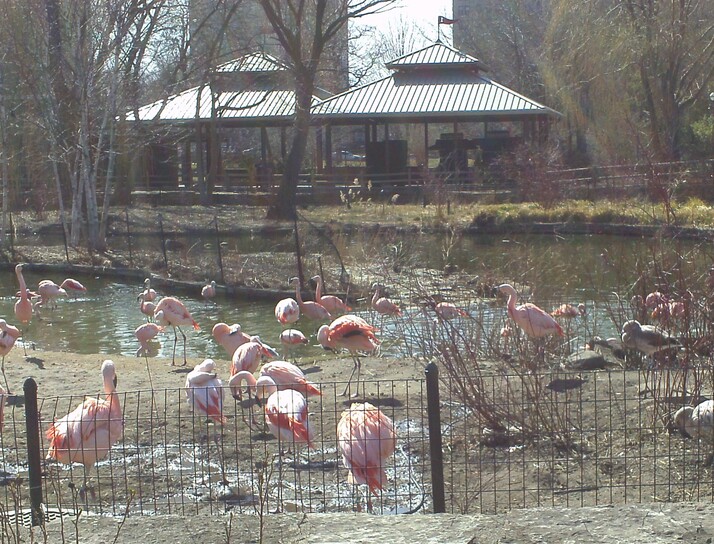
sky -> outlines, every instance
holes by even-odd
[[[364,17],[360,19],[360,23],[368,24],[376,27],[382,31],[387,31],[390,23],[401,18],[408,20],[412,20],[425,30],[432,41],[437,38],[437,24],[438,16],[442,15],[451,18],[452,14],[452,0],[398,0],[396,3],[397,7],[392,8],[387,12]],[[441,25],[442,35],[447,38],[448,43],[451,43],[451,28],[447,25]]]

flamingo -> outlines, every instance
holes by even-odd
[[[39,281],[37,292],[41,298],[40,305],[44,307],[44,306],[56,308],[57,304],[57,298],[61,296],[66,296],[67,294],[66,290],[51,280],[45,280]]]
[[[384,296],[380,296],[384,288],[379,284],[375,283],[370,287],[375,290],[375,292],[371,300],[371,306],[374,310],[383,315],[400,316],[402,315],[401,309],[393,302]]]
[[[302,332],[296,329],[286,329],[281,332],[280,336],[280,340],[283,345],[286,349],[286,356],[289,354],[293,347],[303,344],[308,344],[308,340]]]
[[[331,313],[323,306],[320,303],[312,301],[303,301],[300,290],[300,285],[299,278],[294,277],[289,280],[289,283],[295,283],[296,287],[296,300],[300,309],[301,314],[311,320],[319,321],[323,321],[331,319]]]
[[[694,407],[690,406],[685,406],[677,410],[673,417],[673,423],[683,435],[698,439],[703,439],[708,441],[710,445],[714,444],[714,400],[706,400]],[[707,464],[711,464],[714,459],[714,454],[710,454]]]
[[[66,278],[60,285],[67,293],[71,292],[75,294],[78,293],[87,291],[87,288],[77,280],[70,278]]]
[[[190,313],[181,301],[174,297],[164,297],[156,304],[154,316],[155,322],[161,326],[172,326],[175,334],[172,361],[171,365],[175,365],[175,355],[177,340],[177,329],[183,335],[184,353],[184,367],[187,363],[186,354],[186,334],[181,330],[180,326],[185,325],[192,325],[195,330],[200,330],[200,327],[192,317]]]
[[[224,424],[228,421],[223,414],[223,384],[215,372],[215,362],[211,359],[205,359],[203,362],[195,366],[193,370],[186,375],[185,388],[188,402],[194,411],[204,415],[217,423]]]
[[[440,302],[435,306],[435,310],[438,316],[447,321],[460,317],[470,317],[470,314],[466,311],[458,307],[451,303],[447,302]]]
[[[369,403],[353,403],[349,409],[343,412],[337,427],[338,444],[345,467],[349,469],[348,483],[360,485],[366,484],[373,495],[377,496],[377,490],[381,491],[386,483],[387,478],[383,467],[386,459],[393,454],[396,448],[396,436],[392,420],[380,410]]]
[[[292,389],[300,392],[306,396],[321,396],[322,394],[319,388],[313,383],[308,381],[305,375],[299,367],[287,361],[273,361],[265,364],[261,367],[260,376],[268,376],[273,379],[279,389]]]
[[[498,290],[508,295],[508,303],[507,301],[508,314],[520,328],[524,330],[527,335],[531,337],[538,338],[556,334],[560,336],[565,336],[561,327],[553,317],[537,306],[531,303],[526,303],[516,307],[517,294],[515,289],[509,284],[503,284],[498,287]]]
[[[279,301],[276,305],[274,313],[278,322],[284,325],[286,324],[295,323],[300,318],[300,308],[297,301],[292,298],[286,298]]]
[[[201,292],[202,297],[207,301],[213,299],[216,295],[216,281],[211,281],[210,283],[203,286]]]
[[[146,301],[143,294],[140,294],[137,298],[140,302],[140,311],[147,317],[147,321],[150,321],[154,316],[156,308],[156,304],[154,302]]]
[[[136,351],[136,357],[144,356],[146,361],[148,375],[149,377],[151,388],[153,391],[153,384],[148,361],[148,356],[151,351],[149,344],[150,341],[156,337],[159,333],[164,331],[164,328],[154,323],[146,323],[141,325],[135,329],[135,335],[141,346]]]
[[[315,301],[319,303],[329,311],[332,314],[349,312],[351,309],[343,300],[336,296],[332,295],[322,295],[323,287],[323,281],[321,275],[316,275],[311,278],[316,284],[315,297]]]
[[[150,278],[145,278],[144,283],[145,288],[139,296],[143,297],[143,301],[151,302],[155,300],[157,296],[157,294],[155,290],[151,288],[151,282]]]
[[[123,433],[122,414],[119,397],[116,391],[116,372],[114,363],[110,360],[105,360],[101,367],[104,391],[106,398],[87,398],[74,410],[65,416],[55,421],[48,429],[46,435],[49,441],[49,447],[47,457],[68,465],[77,462],[82,464],[87,468],[106,457],[114,444],[120,439]]]
[[[585,305],[581,303],[577,306],[570,304],[564,303],[559,306],[552,311],[551,314],[554,317],[561,317],[571,319],[585,314]]]
[[[377,329],[358,316],[347,314],[336,319],[328,325],[321,326],[317,334],[318,342],[326,349],[347,349],[351,354],[354,364],[353,371],[341,396],[346,395],[351,383],[352,378],[357,371],[357,380],[359,384],[359,376],[361,369],[361,361],[357,355],[358,351],[371,353],[378,348],[379,342],[374,333]]]
[[[259,366],[260,362],[263,357],[270,358],[276,358],[280,355],[272,348],[263,343],[258,336],[252,336],[250,341],[239,346],[233,354],[231,365],[231,376],[241,371],[255,372]]]
[[[17,320],[27,328],[31,320],[33,312],[33,306],[31,301],[30,301],[28,292],[22,271],[23,265],[18,263],[15,268],[15,272],[19,283],[20,291],[20,298],[16,302],[14,306],[14,312]],[[25,355],[27,355],[24,334],[23,335],[23,348]]]
[[[220,322],[214,325],[212,331],[212,335],[215,340],[226,352],[231,359],[233,355],[238,347],[250,341],[251,337],[242,331],[240,324],[226,325],[228,324]]]
[[[644,353],[649,356],[653,357],[659,352],[672,350],[680,347],[679,341],[667,332],[657,327],[650,325],[641,325],[637,320],[630,320],[623,324],[621,339],[624,346]]]
[[[11,351],[14,346],[17,339],[20,335],[19,329],[7,323],[4,319],[0,319],[0,356],[2,356],[2,364],[1,369],[7,392],[9,393],[10,391],[4,368],[5,360],[6,355]]]

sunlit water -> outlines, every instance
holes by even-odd
[[[350,255],[343,255],[349,269],[365,254],[383,254],[384,258],[402,262],[404,268],[424,267],[440,270],[447,264],[457,265],[460,271],[484,280],[516,282],[533,286],[532,301],[549,310],[564,302],[585,303],[589,309],[590,331],[605,336],[617,333],[610,314],[618,299],[629,300],[643,269],[651,269],[656,262],[675,282],[677,273],[701,280],[713,261],[710,244],[688,241],[680,242],[597,236],[472,236],[455,239],[445,235],[390,236],[386,239],[354,234],[342,236],[340,243]],[[44,310],[42,319],[33,319],[25,337],[39,349],[89,353],[134,355],[138,346],[133,331],[146,320],[139,311],[136,296],[143,288],[142,284],[131,285],[100,277],[76,277],[89,289],[85,295],[60,300],[56,310]],[[270,302],[217,298],[214,303],[205,303],[197,292],[195,296],[179,295],[201,327],[200,331],[188,330],[188,355],[192,357],[226,357],[210,336],[212,327],[217,322],[240,323],[246,333],[260,335],[264,341],[281,350],[278,338],[282,329],[273,316],[274,301]],[[354,312],[376,322],[385,338],[419,334],[419,322],[427,323],[434,318],[395,293],[406,314],[409,327],[371,314],[366,300]],[[505,317],[505,300],[470,300],[469,310],[485,329],[502,324]],[[0,315],[14,324],[13,306],[17,282],[14,273],[4,271],[0,276]],[[254,235],[240,241],[242,250],[289,252],[292,245],[283,233],[261,240]],[[297,325],[311,340],[311,345],[303,348],[302,356],[322,355],[315,339],[317,324],[301,322]],[[160,336],[159,356],[172,357],[173,333],[170,329]],[[406,349],[402,341],[385,341],[383,354],[402,355],[419,351]],[[27,272],[25,276],[30,288],[46,277]],[[675,254],[682,257],[680,268],[666,272]],[[178,357],[181,352],[181,338],[179,334]],[[65,278],[52,277],[58,284]],[[158,289],[160,295],[171,295]]]

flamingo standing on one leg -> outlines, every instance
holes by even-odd
[[[515,289],[509,284],[503,284],[498,287],[498,290],[508,295],[508,299],[507,304],[508,314],[521,329],[530,337],[538,338],[550,335],[556,335],[563,336],[564,333],[561,327],[553,317],[537,306],[531,303],[525,303],[516,307],[517,294]]]
[[[59,286],[64,289],[67,293],[72,293],[76,295],[78,293],[82,293],[87,291],[87,288],[78,281],[72,278],[66,278]]]
[[[77,462],[88,468],[107,456],[112,447],[121,437],[123,433],[122,414],[119,397],[116,391],[116,372],[114,363],[110,360],[104,360],[101,369],[105,398],[87,398],[74,410],[65,416],[55,421],[48,429],[46,435],[50,442],[47,457],[68,465]]]
[[[207,302],[212,299],[216,296],[216,281],[212,281],[202,287],[201,294],[205,301]]]
[[[147,317],[147,321],[151,321],[154,317],[155,312],[156,308],[156,304],[154,302],[146,301],[143,294],[140,294],[137,298],[138,301],[140,301],[140,311]]]
[[[226,352],[231,359],[233,355],[238,347],[250,341],[251,337],[242,331],[240,324],[236,323],[230,326],[222,322],[214,325],[212,331],[212,335],[215,340]]]
[[[393,454],[396,448],[396,436],[391,419],[377,408],[369,403],[353,403],[349,409],[343,412],[337,427],[338,446],[341,452],[344,465],[350,470],[348,482],[352,484],[366,484],[373,495],[377,496],[377,490],[381,491],[386,483],[387,478],[383,467],[386,459]],[[372,506],[368,498],[368,508]]]
[[[153,390],[153,383],[148,360],[148,356],[151,350],[149,342],[156,337],[158,333],[163,332],[164,328],[154,323],[146,323],[141,325],[135,329],[135,335],[141,346],[136,350],[136,356],[138,357],[144,355],[146,362],[147,370],[150,382],[151,389]]]
[[[179,328],[183,325],[191,325],[196,330],[200,330],[198,323],[194,320],[189,312],[181,301],[174,297],[165,297],[160,300],[156,306],[154,316],[155,322],[161,326],[172,326],[174,330],[175,336],[171,366],[175,365],[175,355],[177,340],[177,329],[183,335],[184,355],[184,360],[183,365],[187,365],[186,352],[186,334]]]
[[[316,275],[311,278],[316,284],[315,297],[315,301],[319,303],[328,310],[330,314],[344,313],[352,310],[343,300],[336,296],[332,295],[322,295],[323,287],[323,281],[321,275]]]
[[[281,342],[286,349],[286,357],[288,357],[290,353],[295,346],[304,345],[308,344],[309,342],[307,338],[302,332],[296,329],[286,329],[281,332],[280,337]]]
[[[206,416],[216,422],[224,425],[228,421],[223,414],[223,383],[215,372],[215,362],[211,359],[205,359],[203,362],[195,366],[193,370],[187,374],[186,378],[185,387],[188,403],[192,406],[193,410]]]
[[[374,333],[377,329],[358,316],[347,314],[336,319],[328,325],[321,326],[317,335],[318,342],[326,349],[347,349],[351,354],[354,364],[353,371],[341,396],[346,395],[351,383],[352,378],[357,371],[357,380],[358,384],[361,370],[361,361],[357,355],[358,351],[371,353],[378,348],[379,342]]]
[[[27,329],[32,318],[33,310],[32,302],[30,301],[29,294],[22,271],[23,265],[18,263],[15,268],[15,272],[19,283],[20,291],[20,298],[16,302],[14,306],[14,312],[17,320]],[[23,332],[23,348],[25,355],[27,355],[25,338]]]
[[[0,319],[0,356],[2,356],[2,363],[1,370],[5,384],[6,389],[9,395],[10,391],[4,368],[5,360],[6,355],[11,351],[20,335],[20,332],[18,328],[8,324],[4,319]]]
[[[294,277],[290,279],[290,284],[295,283],[296,287],[296,300],[300,309],[301,314],[309,319],[317,321],[325,321],[331,319],[331,313],[323,306],[320,303],[312,301],[303,301],[300,290],[300,285],[299,278]]]
[[[297,322],[300,316],[300,308],[297,301],[292,298],[281,299],[277,304],[274,311],[276,319],[283,325]]]
[[[256,371],[263,357],[268,358],[276,358],[280,355],[272,348],[263,343],[258,336],[252,336],[250,341],[239,346],[233,354],[231,365],[231,376],[241,371],[248,371],[252,373]]]
[[[375,292],[371,300],[371,306],[374,310],[383,315],[401,316],[402,314],[401,309],[394,302],[381,295],[384,287],[379,284],[375,283],[371,285]]]

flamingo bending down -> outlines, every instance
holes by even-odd
[[[90,467],[105,457],[122,435],[123,431],[122,413],[118,394],[116,392],[116,372],[114,363],[110,360],[105,360],[101,368],[105,398],[87,398],[73,411],[53,423],[47,431],[47,437],[50,443],[47,456],[64,464],[81,463],[86,467]]]
[[[338,444],[345,467],[351,470],[347,481],[352,484],[366,484],[372,494],[376,496],[378,490],[382,490],[386,482],[387,477],[383,467],[386,459],[393,454],[396,448],[396,436],[391,419],[377,408],[369,403],[353,403],[349,409],[343,412],[337,427]]]
[[[136,357],[144,356],[146,361],[147,370],[152,391],[153,389],[153,382],[148,361],[148,357],[151,352],[151,348],[149,342],[157,336],[159,332],[163,332],[164,328],[154,323],[146,323],[141,325],[135,329],[135,335],[140,345],[136,352]]]
[[[458,307],[451,303],[447,302],[439,302],[435,307],[435,311],[440,318],[447,321],[461,317],[470,317],[470,314],[466,311]]]
[[[212,331],[212,335],[215,340],[226,352],[230,359],[233,355],[238,347],[250,341],[251,337],[242,331],[240,324],[236,323],[231,326],[221,322],[214,325]]]
[[[172,326],[174,330],[175,336],[171,366],[175,365],[175,355],[177,340],[177,329],[183,335],[184,353],[184,360],[183,365],[187,365],[186,352],[186,334],[181,330],[180,326],[185,325],[191,325],[196,330],[200,330],[200,327],[193,318],[182,302],[174,297],[164,297],[156,304],[154,318],[156,323],[161,326]]]
[[[286,357],[288,356],[293,347],[303,344],[308,344],[309,342],[307,338],[302,332],[296,329],[286,329],[281,332],[280,337],[281,342],[286,349]]]
[[[300,316],[300,308],[296,300],[292,298],[281,299],[277,304],[274,311],[276,319],[283,325],[297,322]]]
[[[61,288],[65,289],[65,291],[70,292],[77,293],[82,292],[86,292],[87,288],[78,281],[72,278],[66,278],[60,285]]]
[[[216,295],[216,281],[212,281],[208,284],[203,286],[201,292],[202,297],[207,301],[214,298]]]
[[[248,371],[252,373],[256,371],[263,357],[268,358],[276,358],[280,355],[272,348],[263,343],[258,336],[252,336],[250,341],[239,346],[233,354],[231,365],[231,376],[241,371]]]
[[[296,287],[296,300],[300,309],[301,314],[309,319],[317,321],[325,321],[331,319],[331,313],[323,306],[320,303],[312,301],[303,301],[300,290],[300,285],[299,278],[294,277],[289,280],[290,284],[295,283]]]
[[[20,332],[18,328],[8,324],[4,319],[0,319],[0,356],[2,356],[2,361],[1,370],[8,394],[10,391],[4,368],[5,360],[6,355],[11,351],[20,335]]]
[[[553,317],[537,306],[531,303],[525,303],[516,307],[517,294],[515,289],[509,284],[503,284],[498,287],[498,290],[508,295],[508,303],[507,301],[508,314],[521,329],[530,337],[538,338],[556,334],[560,336],[565,336],[561,327]]]
[[[32,301],[31,303],[22,271],[23,265],[18,263],[15,268],[15,272],[17,277],[20,289],[20,298],[15,302],[14,311],[16,318],[26,329],[32,319],[33,309]],[[26,343],[23,333],[23,349],[26,356]]]
[[[38,285],[37,293],[40,295],[41,299],[40,306],[46,306],[49,308],[57,306],[57,298],[68,295],[65,289],[61,287],[51,280],[41,280]]]
[[[156,304],[153,302],[146,301],[143,294],[140,294],[137,298],[140,302],[140,310],[143,314],[147,316],[147,322],[154,318],[156,308]]]
[[[242,400],[242,390],[243,382],[246,381],[249,397],[252,392],[259,399],[268,396],[266,385],[274,385],[279,390],[291,389],[298,391],[305,396],[321,396],[322,392],[313,383],[308,381],[303,373],[297,366],[285,361],[273,361],[262,366],[260,375],[257,379],[251,371],[243,370],[233,375],[229,381],[232,394],[237,400]]]
[[[215,362],[211,359],[205,359],[203,362],[195,366],[193,370],[186,375],[185,388],[187,396],[187,401],[194,411],[204,415],[216,422],[224,425],[228,421],[223,414],[223,384],[215,372]]]
[[[145,285],[144,291],[141,292],[139,296],[144,298],[142,299],[148,302],[151,302],[155,300],[157,296],[157,294],[155,290],[151,288],[151,281],[149,277],[144,280],[144,287]]]
[[[384,296],[380,296],[384,287],[377,283],[373,283],[371,287],[375,292],[371,300],[371,306],[374,310],[383,315],[401,316],[402,314],[401,309],[393,302]]]
[[[311,278],[316,284],[315,297],[315,301],[319,303],[328,310],[331,314],[344,313],[352,310],[343,300],[336,296],[332,295],[322,295],[323,287],[323,281],[321,275],[316,275]]]
[[[361,361],[357,355],[359,351],[370,353],[378,348],[379,342],[374,333],[377,329],[369,324],[362,318],[351,314],[347,314],[336,319],[328,325],[321,326],[317,335],[318,342],[326,349],[347,349],[351,354],[354,364],[353,371],[341,396],[346,395],[351,383],[352,378],[357,371],[357,380],[359,384],[359,375],[361,371]]]

